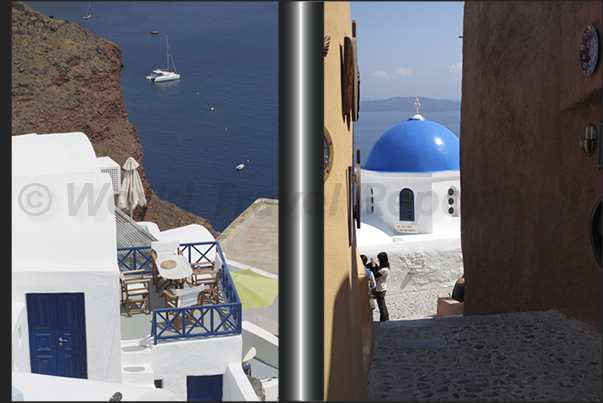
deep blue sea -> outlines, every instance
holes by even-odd
[[[397,124],[407,120],[414,114],[406,112],[363,112],[360,108],[359,118],[354,125],[354,135],[355,147],[361,147],[361,165],[363,167],[374,144],[384,132]],[[440,124],[445,127],[458,137],[460,138],[460,110],[458,111],[434,112],[427,112],[419,111],[423,118]]]
[[[160,197],[209,220],[217,231],[222,231],[258,197],[278,199],[278,2],[70,2],[45,2],[25,1],[29,6],[44,14],[79,23],[93,33],[120,46],[124,64],[121,81],[129,121],[136,126],[143,149],[146,174],[153,190]],[[166,34],[180,80],[156,84],[144,79],[153,69],[166,68]],[[235,166],[245,163],[245,169],[237,171]],[[82,19],[87,13],[93,16],[87,20]],[[158,35],[149,34],[153,30],[159,31]]]

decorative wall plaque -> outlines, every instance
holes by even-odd
[[[360,154],[360,147],[356,147],[356,167],[353,178],[354,181],[355,193],[353,211],[353,216],[356,221],[357,229],[361,228],[361,177]]]
[[[356,27],[356,23],[355,19],[352,23],[352,32],[353,64],[353,84],[351,102],[351,115],[352,121],[358,121],[359,103],[359,76],[357,56],[357,50]]]
[[[598,36],[595,28],[591,25],[588,25],[582,34],[580,42],[580,63],[582,71],[585,75],[591,75],[595,68],[597,63],[599,49]]]
[[[342,115],[349,118],[351,113],[352,98],[352,94],[354,83],[354,50],[351,38],[346,36],[344,39],[343,69],[342,96]]]

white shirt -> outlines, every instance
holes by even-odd
[[[381,292],[386,291],[387,288],[386,283],[387,278],[390,271],[390,269],[386,267],[383,268],[382,268],[377,272],[382,275],[381,276],[376,278],[376,290],[377,292]]]

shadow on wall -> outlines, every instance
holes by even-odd
[[[400,291],[404,291],[406,287],[410,282],[414,273],[411,273],[407,272],[401,283],[400,290]]]
[[[356,281],[343,281],[337,292],[334,304],[329,375],[326,400],[337,400],[350,401],[355,400],[366,401],[368,397],[366,382],[371,363],[371,355],[373,343],[372,334],[372,314],[369,307],[368,298],[368,285],[365,276],[361,277],[363,281],[358,281],[357,271],[359,256],[354,256],[353,261],[352,277]]]

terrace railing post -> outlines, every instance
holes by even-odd
[[[153,337],[154,345],[157,345],[157,333],[156,320],[156,316],[157,316],[156,312],[153,312],[152,323],[152,333]]]

